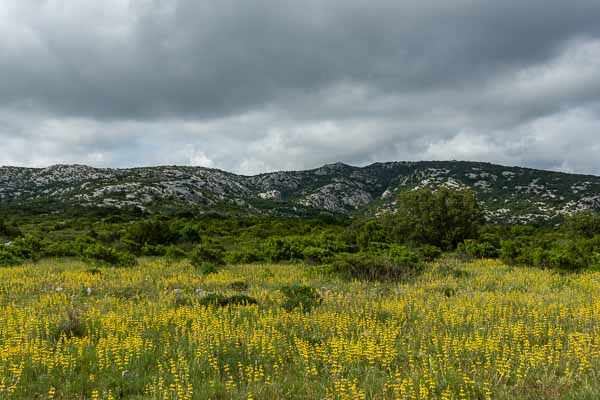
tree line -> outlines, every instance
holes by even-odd
[[[500,258],[506,263],[564,270],[576,270],[600,267],[600,217],[595,212],[583,212],[566,218],[562,226],[549,228],[486,224],[483,213],[472,190],[435,189],[422,189],[401,193],[397,200],[397,211],[374,217],[336,217],[326,216],[310,218],[260,217],[253,216],[195,215],[184,211],[170,215],[146,215],[142,213],[78,213],[64,218],[60,214],[0,217],[0,249],[0,265],[12,265],[47,257],[79,257],[91,263],[119,266],[133,266],[139,256],[163,257],[170,262],[188,258],[191,264],[203,271],[216,271],[222,264],[264,262],[300,262],[323,266],[348,276],[369,279],[389,279],[412,274],[419,270],[424,262],[434,260],[445,252],[471,258]]]

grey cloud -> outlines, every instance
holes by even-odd
[[[283,97],[310,92],[343,80],[367,84],[384,91],[419,91],[461,86],[469,88],[502,71],[545,60],[553,55],[566,41],[579,36],[599,35],[600,2],[581,0],[571,2],[534,0],[493,2],[464,0],[452,3],[436,0],[419,3],[399,1],[314,1],[302,2],[262,0],[257,2],[172,0],[165,2],[133,1],[124,6],[114,0],[83,13],[89,2],[74,1],[62,12],[53,3],[25,0],[13,10],[17,21],[6,33],[15,38],[2,46],[5,55],[0,62],[4,89],[0,101],[34,106],[69,115],[109,118],[154,118],[166,115],[204,117],[230,114],[276,101]]]
[[[424,158],[473,159],[573,171],[600,173],[600,162],[593,155],[599,146],[600,60],[600,1],[512,0],[340,1],[275,1],[109,0],[94,3],[78,0],[62,3],[33,0],[4,0],[0,6],[0,139],[3,143],[0,164],[45,165],[57,162],[81,162],[106,166],[165,164],[200,164],[245,173],[313,167],[336,160],[362,165],[374,161]]]

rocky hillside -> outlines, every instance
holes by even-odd
[[[149,211],[170,210],[183,207],[204,210],[234,210],[252,213],[292,214],[299,215],[318,212],[339,213],[361,212],[380,213],[393,210],[398,192],[426,186],[470,187],[475,190],[488,218],[493,221],[516,223],[554,221],[564,214],[584,209],[600,209],[600,177],[569,174],[482,163],[449,161],[445,162],[399,162],[377,163],[364,167],[355,167],[339,163],[326,165],[313,170],[277,172],[251,176],[242,176],[214,169],[198,167],[167,166],[124,169],[103,169],[80,165],[57,165],[43,169],[8,167],[0,167],[0,208],[34,206],[58,209],[71,206],[126,207],[138,207]]]

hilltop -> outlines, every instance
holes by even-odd
[[[164,166],[117,169],[92,167],[83,165],[56,165],[46,168],[0,167],[0,208],[35,207],[51,210],[59,210],[69,206],[137,208],[152,212],[185,208],[200,212],[219,211],[255,214],[289,215],[340,214],[361,213],[376,214],[394,210],[396,196],[403,191],[425,186],[434,188],[442,185],[455,188],[468,187],[475,191],[489,221],[515,223],[554,222],[563,215],[585,209],[600,209],[600,177],[505,166],[478,162],[448,161],[375,163],[361,168],[340,163],[328,164],[319,168],[301,171],[283,171],[249,176],[239,175],[216,169],[186,166]]]

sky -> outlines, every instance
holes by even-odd
[[[103,167],[123,167],[173,164],[212,167],[243,174],[312,168],[336,161],[359,166],[381,161],[422,160],[469,160],[600,175],[600,0],[366,0],[237,0],[1,0],[0,5],[0,165],[43,167],[59,163],[77,163]]]

